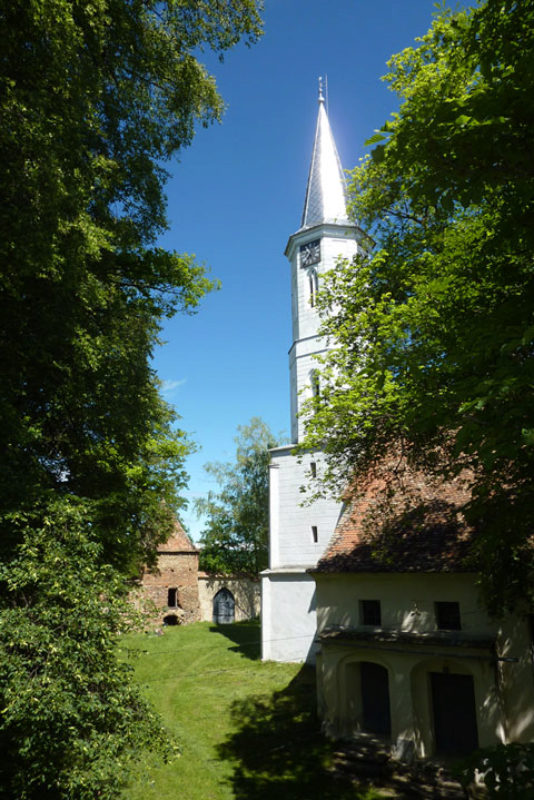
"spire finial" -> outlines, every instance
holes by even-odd
[[[327,77],[322,75],[319,79],[319,104],[316,130],[301,226],[303,228],[325,223],[348,224],[346,205],[346,190],[345,177],[339,159],[329,122],[323,91],[327,94]]]

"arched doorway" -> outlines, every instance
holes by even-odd
[[[235,599],[233,594],[226,588],[222,588],[216,594],[213,601],[213,621],[217,624],[229,624],[234,622],[235,616]]]
[[[368,661],[349,661],[345,667],[345,688],[343,692],[343,714],[346,718],[347,733],[351,733],[357,730],[378,735],[387,738],[391,738],[391,720],[388,669],[380,664]]]
[[[390,704],[388,670],[378,663],[362,661],[360,665],[361,696],[362,702],[362,727],[364,731],[387,737],[391,736]]]

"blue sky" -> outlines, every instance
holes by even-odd
[[[276,431],[289,431],[289,392],[287,352],[291,344],[289,266],[283,254],[289,236],[299,228],[317,114],[317,76],[328,75],[329,118],[344,169],[354,167],[366,151],[364,143],[396,107],[396,99],[381,79],[390,55],[409,46],[430,27],[435,7],[433,0],[266,0],[264,38],[253,48],[240,47],[226,55],[223,65],[207,55],[205,61],[228,107],[222,124],[199,130],[191,148],[182,154],[180,162],[168,165],[172,175],[167,188],[169,230],[160,243],[169,248],[195,254],[223,284],[221,290],[206,297],[195,316],[178,315],[165,325],[162,336],[165,342],[155,354],[154,365],[163,384],[165,398],[174,405],[182,418],[181,424],[200,448],[186,463],[190,474],[189,501],[216,487],[202,469],[205,462],[232,460],[236,427],[259,415]],[[190,509],[181,516],[194,539],[200,535],[202,524]]]

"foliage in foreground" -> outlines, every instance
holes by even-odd
[[[0,563],[2,742],[3,797],[77,799],[115,796],[125,756],[152,736],[159,741],[154,721],[143,723],[145,712],[113,655],[120,587],[114,573],[136,574],[142,562],[153,560],[156,544],[168,538],[185,483],[184,460],[190,446],[183,433],[175,428],[176,414],[163,402],[150,361],[163,318],[178,311],[191,312],[213,284],[192,256],[162,250],[155,242],[166,225],[165,172],[161,164],[192,142],[195,124],[206,125],[220,118],[223,106],[214,81],[196,57],[205,47],[220,55],[240,40],[253,43],[260,34],[259,0],[91,0],[0,0],[0,21],[3,33],[0,60],[0,357]]]
[[[38,530],[30,519],[25,525],[26,540],[9,566],[0,567],[0,708],[0,797],[6,800],[56,800],[63,798],[114,800],[127,775],[129,760],[138,749],[149,747],[169,756],[172,751],[156,715],[130,683],[130,670],[117,657],[118,634],[127,627],[122,581],[113,567],[99,565],[101,547],[91,540],[91,530],[85,519],[85,507],[73,503],[49,510]]]
[[[534,744],[525,744],[513,743],[490,748],[485,748],[477,751],[465,761],[463,767],[458,770],[465,785],[469,785],[475,778],[477,772],[483,776],[483,780],[488,792],[488,796],[500,800],[516,800],[516,798],[528,798],[534,796]]]
[[[245,573],[256,575],[268,565],[269,497],[269,448],[275,447],[279,443],[265,422],[258,418],[252,418],[249,424],[237,427],[235,463],[208,463],[204,469],[219,483],[220,491],[208,493],[207,497],[196,501],[197,512],[206,516],[206,526],[201,537],[200,568],[209,572],[230,574]]]
[[[362,476],[389,452],[396,452],[416,466],[447,478],[467,468],[473,475],[471,500],[463,511],[479,531],[472,565],[480,572],[486,604],[495,613],[533,599],[534,555],[530,541],[534,520],[534,260],[534,175],[531,156],[534,146],[534,3],[530,0],[486,0],[470,11],[439,11],[430,31],[417,44],[390,59],[387,80],[401,100],[400,109],[369,142],[377,146],[352,175],[353,214],[377,241],[370,254],[334,270],[322,299],[322,310],[331,314],[323,328],[337,341],[324,369],[325,385],[309,423],[305,447],[323,447],[329,455],[329,482],[338,490]]]

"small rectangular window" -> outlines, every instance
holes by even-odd
[[[318,530],[317,526],[311,526],[312,536],[312,541],[315,543],[319,542],[318,541]]]
[[[168,607],[172,607],[173,608],[177,606],[177,588],[169,588],[168,591]]]
[[[317,474],[316,462],[310,462],[310,470],[311,476],[312,478],[316,478]]]
[[[371,626],[380,627],[381,623],[381,608],[379,600],[360,600],[360,616],[361,624]]]
[[[437,601],[435,604],[435,613],[437,628],[440,630],[461,630],[461,625],[460,608],[458,602],[444,601]]]

